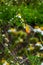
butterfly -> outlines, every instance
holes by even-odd
[[[30,34],[31,31],[29,26],[30,25],[26,24],[25,29],[26,33]]]

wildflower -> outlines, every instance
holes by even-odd
[[[34,47],[30,46],[27,50],[31,50],[30,51],[34,50]]]
[[[39,28],[37,28],[32,31],[37,32],[41,33],[41,29]]]
[[[43,65],[43,62],[40,64]]]
[[[41,35],[43,35],[43,31],[41,31]]]
[[[7,42],[6,44],[5,42],[5,46],[8,46]]]
[[[8,52],[9,53],[11,53],[10,49]]]
[[[21,14],[17,14],[16,17],[21,18]]]
[[[42,47],[42,46],[41,42],[37,42],[35,45],[35,46],[39,46]]]
[[[10,65],[3,57],[2,60],[3,65]]]
[[[9,42],[9,39],[7,38],[4,39],[6,40],[4,41]]]
[[[5,37],[5,34],[2,34],[3,37]]]
[[[20,59],[23,59],[23,57],[21,56],[17,57]]]
[[[5,65],[11,65],[6,61],[2,64]]]
[[[18,40],[21,42],[23,42],[23,39]]]
[[[16,32],[16,29],[15,28],[12,28],[7,31],[9,32],[14,32],[12,33]]]
[[[11,63],[14,63],[14,61],[11,61]]]
[[[43,46],[41,46],[40,50],[43,50]]]
[[[24,20],[25,19],[21,18],[21,21],[24,22]]]
[[[40,53],[38,51],[36,56],[39,57],[40,57]]]

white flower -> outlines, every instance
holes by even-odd
[[[14,63],[14,61],[11,61],[11,63]]]
[[[12,28],[7,31],[9,32],[16,32],[16,29]]]
[[[42,43],[41,45],[38,41],[35,45],[35,46],[39,46],[42,47]]]
[[[5,34],[2,34],[3,37],[5,37]]]
[[[19,15],[16,15],[16,17],[21,18],[21,14],[17,14]]]
[[[43,62],[40,64],[43,65]]]
[[[37,46],[43,46],[40,44],[34,44]]]
[[[10,49],[8,52],[9,53],[11,53]]]
[[[41,35],[43,35],[43,31],[41,31]]]
[[[10,64],[6,61],[2,64],[4,65],[8,65]]]
[[[9,42],[9,39],[7,38],[4,39],[6,40],[4,41]]]
[[[42,50],[43,50],[43,46],[39,49]]]
[[[5,46],[8,46],[7,42],[6,44],[5,42]]]
[[[39,28],[37,29],[32,30],[35,32],[40,32],[41,34],[41,29]]]

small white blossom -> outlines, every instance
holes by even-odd
[[[43,62],[40,64],[43,65]]]
[[[11,61],[11,63],[14,63],[14,61]]]
[[[6,44],[5,42],[5,46],[8,46],[7,42]]]
[[[7,38],[4,39],[6,40],[4,41],[9,42],[9,39]]]
[[[16,15],[16,17],[21,18],[21,14],[17,14],[19,15]]]
[[[16,29],[9,29],[8,32],[16,32]]]
[[[43,46],[39,49],[42,50],[43,50]]]
[[[40,32],[41,34],[41,29],[39,28],[37,29],[32,30],[35,32]]]
[[[42,47],[42,44],[36,43],[35,46],[39,46]]]
[[[2,34],[3,37],[5,37],[5,34]]]
[[[6,60],[3,64],[3,65],[7,65],[7,64]]]
[[[8,52],[9,53],[11,53],[10,49]]]
[[[43,31],[41,31],[41,35],[43,35]]]

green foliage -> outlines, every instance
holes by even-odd
[[[36,57],[38,56],[29,55],[28,58],[30,61],[31,65],[40,65],[41,63],[40,62],[40,58]]]
[[[1,20],[1,22],[3,24],[3,23],[5,24],[4,22],[9,22],[11,25],[14,24],[14,22],[18,22],[18,23],[16,23],[16,25],[21,25],[21,24],[19,24],[19,21],[21,20],[15,17],[17,15],[17,13],[20,13],[24,20],[26,21],[26,23],[30,24],[31,26],[32,24],[39,25],[43,24],[43,3],[41,3],[41,5],[38,5],[38,6],[33,8],[34,7],[29,5],[28,6],[21,5],[21,6],[8,6],[8,5],[3,5],[3,6],[0,6],[0,20]],[[12,19],[12,18],[14,18]],[[3,22],[3,21],[5,21]],[[13,21],[15,21],[13,22]],[[11,22],[10,21],[11,21]],[[1,25],[1,24],[0,25]]]
[[[6,58],[7,62],[8,60],[11,65],[17,64],[15,65],[19,65],[19,63],[17,60],[16,62],[13,60],[17,59],[15,57],[17,56],[18,58],[18,55],[24,55],[22,56],[26,55],[25,56],[27,55],[27,50],[29,53],[31,53],[31,54],[29,54],[28,54],[27,58],[29,59],[31,65],[40,65],[40,57],[41,57],[42,59],[43,53],[42,56],[39,57],[36,56],[38,51],[38,53],[41,52],[37,49],[40,49],[38,46],[36,51],[35,43],[40,42],[42,43],[41,45],[43,46],[43,39],[43,35],[42,35],[39,33],[34,34],[34,32],[32,31],[30,31],[30,34],[26,32],[29,31],[28,28],[26,30],[26,25],[24,24],[29,24],[29,25],[34,27],[35,25],[42,26],[43,26],[43,1],[39,0],[34,1],[36,0],[0,0],[0,49],[1,47],[0,54],[2,58],[4,58],[2,57]],[[28,51],[29,46],[30,46],[30,50]],[[11,61],[12,60],[15,62],[11,63]],[[35,52],[36,54],[34,57]],[[11,30],[10,31],[10,32],[7,31]],[[0,64],[2,65],[1,62]],[[34,49],[33,47],[34,45]],[[31,55],[32,54],[33,53],[33,55]]]

